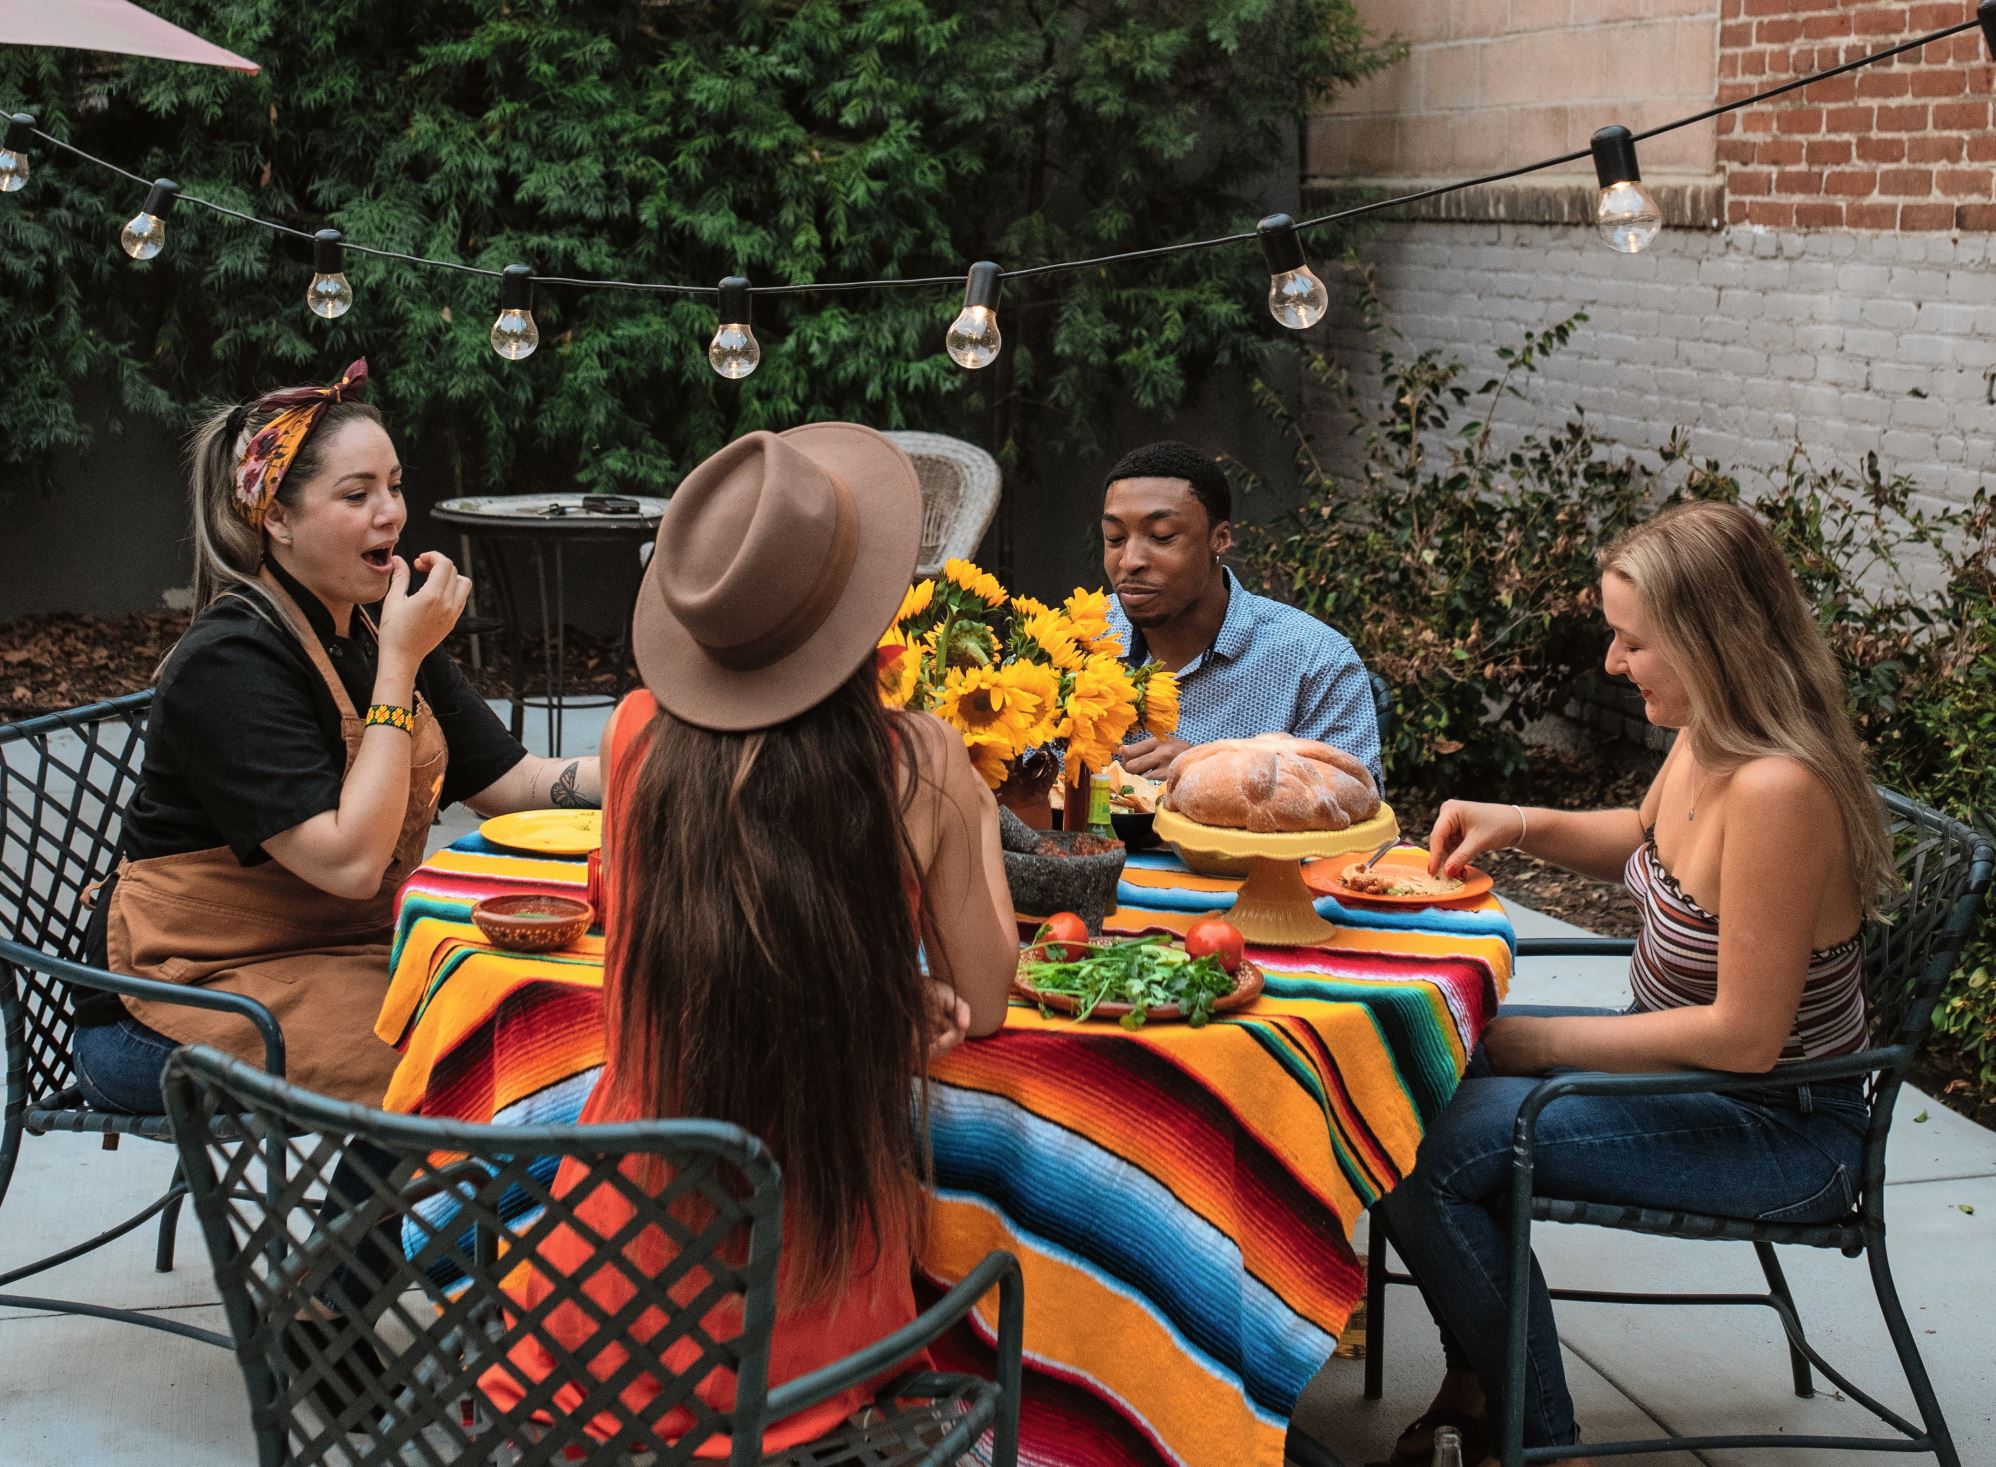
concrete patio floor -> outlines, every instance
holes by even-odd
[[[230,1353],[143,1329],[84,1318],[0,1310],[0,1467],[84,1467],[142,1459],[158,1467],[224,1467],[255,1462],[241,1380]],[[1887,1210],[1899,1288],[1965,1464],[1996,1463],[1996,1246],[1996,1136],[1909,1090],[1895,1113]],[[1741,1430],[1810,1433],[1879,1430],[1864,1411],[1826,1390],[1807,1402],[1793,1397],[1779,1327],[1768,1310],[1646,1309],[1574,1304],[1559,1315],[1568,1373],[1588,1437]],[[0,1269],[71,1243],[144,1205],[166,1183],[170,1150],[129,1140],[114,1154],[88,1136],[29,1138],[0,1218]],[[1362,1402],[1360,1361],[1332,1360],[1304,1395],[1296,1423],[1350,1467],[1385,1456],[1397,1431],[1422,1409],[1440,1373],[1439,1347],[1416,1294],[1397,1288],[1388,1294],[1391,1335],[1384,1401]],[[1614,1288],[1753,1289],[1761,1282],[1747,1246],[1687,1243],[1573,1228],[1543,1228],[1539,1253],[1553,1282]],[[195,1222],[187,1216],[175,1271],[154,1273],[150,1228],[17,1287],[22,1292],[123,1305],[226,1330]],[[1913,1414],[1860,1260],[1792,1248],[1782,1258],[1813,1341],[1851,1377],[1901,1413]],[[1620,962],[1565,959],[1525,963],[1511,992],[1517,1002],[1618,1005],[1628,1000]],[[1874,1455],[1819,1453],[1678,1453],[1640,1460],[1725,1467],[1784,1461],[1803,1467],[1854,1467]],[[570,715],[564,744],[570,754],[593,749],[603,713]],[[1580,931],[1512,904],[1521,936]],[[434,832],[438,845],[471,828],[476,819],[457,809]]]

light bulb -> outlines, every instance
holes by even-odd
[[[27,184],[30,174],[28,151],[37,122],[31,113],[16,113],[11,116],[0,144],[0,193],[18,191]]]
[[[721,281],[717,307],[720,320],[707,352],[710,365],[717,374],[729,380],[740,380],[754,372],[761,361],[761,350],[752,328],[752,307],[749,282],[746,277],[732,276]]]
[[[511,264],[502,271],[500,311],[491,330],[489,339],[493,350],[504,359],[520,360],[532,355],[539,345],[540,335],[532,313],[533,274],[529,265]]]
[[[124,226],[120,241],[125,252],[135,260],[150,260],[161,254],[166,242],[166,217],[177,197],[178,187],[173,180],[162,178],[155,180],[143,210]]]
[[[1638,181],[1623,180],[1601,189],[1597,211],[1597,228],[1603,240],[1619,253],[1638,254],[1651,244],[1661,229],[1663,221],[1659,205],[1647,188]]]
[[[1328,290],[1311,268],[1292,217],[1278,213],[1258,221],[1257,230],[1271,279],[1267,301],[1271,314],[1278,323],[1290,329],[1306,329],[1321,321],[1329,308]]]
[[[1322,280],[1307,266],[1272,276],[1268,299],[1269,308],[1275,320],[1290,329],[1305,329],[1318,323],[1327,312],[1329,303],[1328,292]]]
[[[1597,130],[1590,143],[1600,189],[1596,220],[1601,238],[1619,253],[1638,254],[1654,240],[1664,221],[1656,199],[1641,182],[1634,137],[1626,127],[1611,125]]]
[[[946,350],[953,361],[966,370],[982,369],[996,360],[1002,348],[1002,338],[996,311],[1002,277],[1000,267],[990,260],[974,263],[968,272],[963,308],[946,333]]]
[[[351,308],[354,299],[351,287],[341,268],[343,236],[339,229],[327,228],[316,232],[314,243],[314,274],[306,293],[306,304],[314,314],[329,320],[342,316]]]

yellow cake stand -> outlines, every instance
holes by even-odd
[[[1230,912],[1224,914],[1249,942],[1271,945],[1312,945],[1322,943],[1337,929],[1314,911],[1315,896],[1301,878],[1302,861],[1375,848],[1400,832],[1391,807],[1382,803],[1375,817],[1341,831],[1261,833],[1202,825],[1160,805],[1155,814],[1154,834],[1174,846],[1195,869],[1201,857],[1248,861],[1248,871]]]

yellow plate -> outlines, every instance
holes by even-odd
[[[480,825],[479,834],[490,843],[513,849],[547,854],[581,856],[601,848],[601,810],[544,809],[511,813],[487,820]]]
[[[1190,820],[1161,804],[1156,813],[1154,829],[1157,838],[1198,854],[1232,858],[1304,859],[1339,855],[1352,850],[1371,850],[1399,831],[1391,806],[1382,803],[1376,816],[1342,831],[1260,833],[1204,825]]]

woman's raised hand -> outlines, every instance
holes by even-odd
[[[1457,876],[1476,857],[1488,851],[1505,849],[1515,844],[1523,837],[1523,822],[1519,811],[1511,805],[1447,800],[1441,806],[1429,838],[1429,874]]]
[[[461,575],[447,556],[428,550],[416,557],[415,568],[428,574],[424,586],[413,594],[409,593],[410,565],[401,556],[393,556],[389,588],[381,606],[379,633],[382,656],[405,658],[410,671],[445,639],[458,621],[472,588],[471,578]]]

